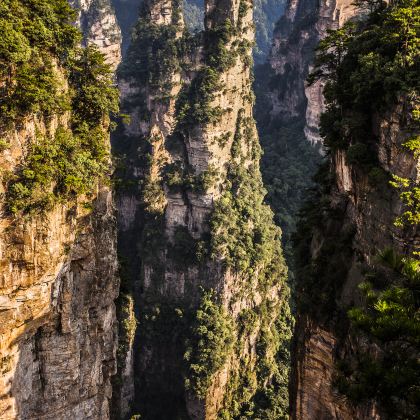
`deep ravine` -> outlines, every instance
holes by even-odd
[[[416,419],[418,408],[418,284],[420,276],[418,220],[419,101],[418,0],[368,2],[373,14],[347,0],[169,0],[2,0],[0,7],[0,419],[282,420]]]

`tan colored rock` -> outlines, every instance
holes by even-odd
[[[79,11],[79,16],[80,26],[84,35],[84,41],[88,44],[93,44],[97,46],[101,52],[103,52],[107,58],[108,62],[115,70],[121,61],[121,47],[122,37],[120,28],[115,15],[111,0],[69,0],[70,4]]]
[[[196,40],[196,44],[207,36],[218,36],[210,31],[224,25],[227,19],[233,29],[223,47],[235,59],[221,70],[218,63],[209,63],[205,43],[194,47],[186,57],[176,57],[173,74],[165,75],[165,82],[170,82],[170,88],[165,88],[164,80],[150,84],[151,74],[139,80],[134,76],[123,77],[119,84],[122,95],[122,112],[130,114],[130,122],[124,125],[124,135],[118,141],[127,145],[123,150],[132,187],[121,191],[118,196],[120,225],[124,230],[121,234],[121,251],[131,263],[133,292],[140,315],[136,356],[133,374],[137,379],[136,391],[141,415],[151,401],[160,400],[162,404],[155,404],[143,415],[154,417],[176,416],[199,420],[215,420],[231,394],[230,381],[243,365],[249,366],[254,386],[256,381],[256,356],[257,336],[261,336],[261,326],[257,321],[243,342],[237,339],[239,348],[230,354],[225,363],[213,376],[205,397],[199,399],[185,387],[184,338],[178,334],[191,335],[191,325],[182,326],[182,320],[177,324],[177,313],[191,323],[202,296],[202,288],[215,290],[220,303],[236,324],[238,334],[242,310],[258,311],[264,303],[273,310],[268,328],[272,327],[282,304],[283,284],[281,280],[268,290],[260,286],[257,268],[252,275],[238,274],[224,267],[223,255],[212,258],[206,255],[199,263],[177,260],[170,255],[181,234],[208,247],[204,239],[210,235],[210,221],[216,202],[230,185],[226,179],[229,166],[234,161],[242,164],[245,169],[257,164],[259,148],[256,129],[252,114],[253,102],[250,71],[253,34],[251,1],[243,16],[239,17],[239,1],[210,0],[206,4],[205,34]],[[220,110],[220,117],[211,122],[180,124],[179,101],[209,67],[215,73],[221,88],[215,88],[214,98],[208,106],[212,110]],[[143,25],[155,25],[149,32],[162,33],[169,29],[174,30],[174,37],[181,40],[183,24],[165,0],[148,0],[142,20]],[[200,177],[212,173],[210,185],[174,188],[166,178],[171,165],[178,166],[183,173],[183,180],[199,184]],[[137,211],[132,207],[127,217],[122,209],[139,202]],[[150,64],[152,69],[155,62],[144,64],[133,57],[132,67]],[[145,46],[138,42],[137,48],[152,48],[150,39]],[[236,133],[238,137],[236,154],[232,151]],[[237,53],[238,45],[241,41],[244,46],[242,53]],[[164,411],[172,407],[170,415]],[[280,255],[278,263],[283,263]]]
[[[54,210],[42,215],[12,219],[3,214],[0,227],[0,355],[1,359],[0,382],[0,417],[6,419],[69,419],[104,419],[108,417],[108,406],[111,393],[110,378],[115,372],[116,330],[114,301],[118,293],[115,220],[113,214],[112,196],[108,187],[99,187],[94,202],[95,210],[90,214],[76,203],[56,206]],[[34,127],[43,128],[40,122],[28,121],[26,128],[11,134],[11,146],[5,157],[0,156],[0,166],[12,171],[18,163],[24,149],[34,134]]]

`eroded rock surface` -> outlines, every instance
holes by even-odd
[[[317,418],[322,419],[388,419],[373,399],[354,407],[338,390],[336,383],[338,361],[360,354],[377,352],[379,348],[360,335],[353,336],[349,332],[348,320],[343,314],[350,307],[361,303],[361,294],[357,287],[365,278],[366,267],[374,267],[379,252],[392,247],[398,254],[417,250],[419,246],[419,233],[413,228],[399,229],[394,224],[402,209],[398,192],[389,185],[386,177],[382,179],[374,179],[359,167],[348,163],[345,152],[339,150],[334,152],[331,166],[334,173],[334,180],[329,195],[331,212],[336,216],[319,220],[319,225],[313,227],[310,255],[313,261],[333,242],[326,266],[334,261],[341,274],[334,284],[329,284],[326,276],[320,279],[317,291],[320,301],[319,308],[311,307],[308,314],[301,313],[297,319],[293,364],[291,405],[293,419]],[[418,158],[401,146],[407,139],[408,134],[405,130],[410,113],[409,101],[401,100],[399,104],[385,114],[377,115],[373,118],[372,134],[378,139],[376,150],[380,169],[404,178],[417,179]]]
[[[205,32],[192,37],[183,31],[183,19],[175,2],[151,0],[145,3],[132,44],[120,72],[119,85],[123,96],[122,113],[130,115],[116,133],[115,150],[124,162],[120,171],[122,183],[118,198],[121,252],[128,265],[129,288],[139,315],[139,326],[134,343],[135,410],[147,419],[177,416],[194,419],[216,419],[224,410],[232,415],[240,415],[248,404],[263,416],[275,409],[279,414],[287,405],[287,342],[290,336],[290,315],[288,310],[284,263],[279,248],[278,231],[271,222],[272,214],[263,202],[264,193],[258,166],[260,148],[252,115],[253,95],[251,89],[250,72],[253,34],[251,2],[211,1],[206,2]],[[224,320],[212,320],[211,328],[225,322],[232,325],[232,345],[227,340],[209,354],[208,364],[196,374],[191,366],[199,365],[202,350],[196,341],[197,311],[203,301],[203,293],[212,290],[215,310]],[[254,399],[258,392],[266,395],[270,390],[280,397],[267,403],[266,414]],[[268,369],[262,373],[257,366],[265,360]],[[246,393],[242,386],[247,380],[250,386]],[[260,235],[268,235],[259,246]]]
[[[312,65],[317,44],[326,34],[327,29],[335,29],[342,26],[344,22],[355,15],[356,11],[352,0],[323,0],[319,2],[312,0],[290,0],[287,5],[286,12],[277,25],[274,35],[273,45],[269,61],[274,73],[271,84],[272,90],[270,95],[272,106],[271,115],[272,119],[279,119],[287,122],[296,117],[302,117],[306,119],[305,134],[310,143],[320,143],[321,139],[318,132],[319,118],[324,109],[323,90],[322,82],[317,82],[311,86],[307,86],[305,82]]]
[[[6,419],[22,418],[57,419],[103,419],[108,417],[108,404],[111,393],[110,378],[115,372],[116,332],[114,299],[118,296],[118,284],[116,272],[116,228],[112,196],[108,187],[100,186],[93,202],[94,212],[85,210],[82,199],[79,204],[58,206],[47,214],[12,220],[3,213],[0,228],[0,301],[1,369],[0,388],[2,396],[0,408],[0,417]],[[0,158],[2,169],[12,170],[18,164],[21,154],[34,132],[34,127],[40,128],[39,124],[29,123],[22,129],[11,134],[11,148]]]

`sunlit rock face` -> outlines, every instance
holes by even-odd
[[[109,64],[116,69],[121,60],[121,46],[122,38],[120,26],[118,22],[112,2],[112,0],[70,0],[70,4],[79,11],[79,16],[80,26],[84,35],[84,42],[90,44],[96,45],[105,55]]]
[[[93,210],[86,210],[86,198],[71,204],[58,205],[46,214],[14,219],[4,213],[4,196],[0,204],[2,208],[0,227],[0,344],[1,360],[0,383],[0,417],[6,419],[22,418],[53,419],[108,419],[111,390],[110,377],[115,373],[116,337],[115,299],[118,293],[116,246],[116,228],[112,195],[108,186],[98,186],[95,196],[90,199]],[[11,147],[0,156],[0,168],[11,172],[17,167],[28,145],[37,133],[54,129],[57,124],[66,124],[66,117],[52,119],[47,126],[40,120],[30,118],[23,126],[6,134]]]
[[[108,419],[110,414],[111,378],[116,371],[117,329],[114,301],[120,292],[117,272],[116,223],[112,192],[109,186],[98,182],[93,195],[64,203],[60,201],[50,210],[29,215],[11,216],[7,210],[4,178],[0,185],[0,419]],[[28,115],[23,122],[1,134],[10,146],[0,154],[0,166],[2,173],[14,173],[20,166],[32,143],[41,136],[54,134],[58,126],[69,127],[69,113],[44,119],[37,115]],[[117,65],[119,54],[118,40],[101,29],[94,23],[90,31],[113,65]],[[64,92],[68,87],[65,74],[60,74],[58,79],[62,84],[61,88]],[[109,15],[101,20],[105,27],[112,27],[113,17]],[[80,3],[85,11],[98,1]]]

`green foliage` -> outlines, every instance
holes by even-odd
[[[168,248],[168,257],[170,258],[182,268],[186,266],[190,266],[196,264],[203,259],[205,252],[205,247],[204,242],[194,239],[189,231],[186,227],[180,225],[176,227],[172,242]]]
[[[256,32],[256,45],[254,49],[254,55],[255,61],[259,64],[265,61],[271,47],[273,30],[278,20],[282,15],[286,2],[283,0],[256,0],[254,3],[254,20]],[[203,0],[184,0],[183,11],[187,28],[192,32],[200,31],[204,29],[204,4]],[[251,3],[246,0],[242,0],[239,6],[239,18],[240,24],[247,10],[252,7]]]
[[[168,91],[172,86],[172,76],[179,68],[179,40],[176,35],[179,29],[176,24],[166,25],[159,25],[150,21],[150,17],[146,12],[146,5],[144,4],[141,16],[133,31],[132,40],[125,59],[118,70],[119,76],[125,79],[135,79],[139,86],[145,86],[146,84],[152,88]]]
[[[404,206],[404,210],[402,214],[398,216],[394,223],[397,226],[401,228],[405,225],[416,225],[420,223],[420,189],[417,180],[414,180],[393,175],[393,179],[389,184],[400,191],[400,199]],[[412,117],[409,126],[413,133],[413,135],[403,144],[404,148],[409,150],[413,153],[414,158],[418,159],[420,152],[420,135],[417,134],[420,128],[420,119],[419,112],[420,106],[417,101],[416,107],[412,111]]]
[[[217,417],[222,420],[239,420],[245,418],[251,420],[267,419],[272,420],[288,419],[288,379],[290,362],[289,345],[292,334],[293,325],[289,307],[284,304],[289,298],[287,289],[283,289],[279,304],[274,304],[264,299],[259,307],[242,311],[238,320],[239,328],[239,333],[237,341],[238,351],[241,345],[253,332],[258,331],[256,339],[256,358],[255,362],[246,359],[241,362],[236,370],[232,372],[226,388],[223,406]]]
[[[241,166],[232,165],[229,172],[228,178],[225,182],[226,189],[222,196],[216,203],[211,222],[212,237],[211,241],[212,255],[223,260],[227,266],[234,268],[236,271],[252,273],[260,267],[265,267],[277,258],[281,258],[278,254],[280,246],[280,231],[273,223],[267,222],[272,220],[273,215],[271,210],[264,202],[265,193],[259,173],[259,169],[254,166],[247,168]]]
[[[239,272],[251,274],[258,271],[261,267],[268,267],[273,260],[280,259],[280,240],[281,232],[272,222],[273,214],[270,208],[264,201],[266,193],[262,181],[259,166],[255,163],[245,167],[244,160],[249,158],[252,162],[259,162],[261,150],[257,139],[248,119],[243,117],[243,112],[239,112],[231,153],[234,160],[230,164],[224,185],[225,189],[222,195],[216,202],[210,223],[211,227],[211,253],[213,257],[222,259],[226,265]],[[247,152],[243,151],[242,144],[246,145]]]
[[[230,19],[226,19],[223,24],[217,24],[214,28],[208,29],[204,32],[204,37],[206,60],[206,64],[212,69],[218,72],[222,72],[232,67],[236,61],[236,55],[227,47],[232,37],[235,33],[235,29]]]
[[[314,71],[309,77],[310,84],[320,78],[326,81],[324,93],[328,109],[321,119],[321,132],[324,137],[326,146],[333,150],[337,148],[347,148],[352,144],[363,144],[371,151],[374,140],[371,136],[370,129],[374,113],[384,109],[403,94],[410,94],[417,88],[420,62],[419,60],[418,47],[420,20],[420,6],[418,0],[403,0],[387,5],[381,2],[376,7],[372,2],[374,11],[366,18],[356,23],[351,22],[334,31],[328,31],[327,37],[320,42]]]
[[[368,163],[370,159],[369,152],[369,151],[366,145],[362,143],[357,143],[355,144],[350,146],[347,151],[347,162],[350,164],[363,164]]]
[[[211,290],[203,293],[199,309],[196,314],[196,323],[193,329],[193,341],[185,354],[185,359],[189,364],[189,373],[186,382],[186,388],[192,390],[200,399],[204,398],[214,378],[214,374],[223,366],[233,349],[234,335],[234,325],[233,321],[226,311],[216,300],[216,296],[215,291]]]
[[[5,140],[4,139],[0,139],[0,153],[4,151],[9,148],[9,143]]]
[[[391,418],[400,419],[416,419],[420,406],[419,393],[420,369],[418,358],[418,350],[420,343],[420,318],[419,313],[420,301],[419,297],[420,283],[420,260],[401,256],[388,248],[380,256],[382,267],[378,268],[377,276],[381,277],[386,276],[391,279],[388,283],[375,285],[370,282],[363,283],[359,286],[364,297],[364,306],[350,309],[348,314],[354,328],[376,342],[382,350],[376,355],[367,353],[361,354],[351,363],[347,362],[345,370],[341,364],[341,374],[338,379],[339,388],[353,400],[358,402],[373,398],[378,399]]]
[[[315,70],[308,80],[312,82],[320,78],[326,80],[325,95],[328,109],[321,119],[321,133],[329,150],[345,149],[348,163],[369,173],[370,182],[386,179],[387,175],[375,163],[377,140],[372,134],[372,124],[376,115],[392,108],[403,98],[416,98],[418,94],[419,72],[419,43],[420,3],[416,0],[405,0],[388,3],[362,0],[356,3],[371,12],[366,18],[356,23],[350,23],[336,31],[330,31],[319,47]],[[376,267],[371,280],[360,285],[364,300],[363,305],[351,309],[348,313],[354,333],[364,335],[376,345],[373,351],[371,345],[339,363],[340,374],[337,379],[338,388],[355,403],[376,399],[391,418],[402,419],[416,418],[419,407],[419,381],[418,348],[420,335],[419,322],[419,262],[414,259],[397,256],[392,250],[381,254],[382,265]],[[300,268],[298,293],[300,305],[314,293],[318,296],[317,283],[330,290],[346,275],[353,253],[348,243],[335,254],[338,237],[342,238],[342,218],[338,219],[336,227],[331,220],[331,204],[323,209],[322,200],[330,191],[328,184],[320,185],[312,209],[307,209],[305,219],[300,226],[297,252]],[[419,224],[419,203],[420,193],[416,182],[395,175],[391,185],[400,189],[405,211],[395,224]],[[310,259],[311,220],[315,224],[317,219],[323,234],[323,244],[315,259]],[[405,145],[417,154],[418,139],[414,134]],[[334,244],[334,248],[322,258],[326,243]],[[417,126],[410,121],[404,126],[415,132]],[[334,284],[329,283],[329,270],[333,274]],[[337,296],[336,292],[329,295],[333,304]],[[334,306],[326,306],[330,317]],[[309,300],[310,307],[320,303]],[[411,118],[416,119],[416,107]]]
[[[53,137],[38,135],[37,141],[31,144],[30,149],[23,165],[9,183],[6,197],[9,210],[13,213],[24,212],[36,212],[49,209],[59,200],[67,200],[78,195],[89,193],[93,188],[98,177],[104,174],[108,166],[108,153],[102,128],[80,130],[76,135],[70,130],[60,126]]]
[[[393,181],[390,182],[391,185],[400,190],[400,198],[404,205],[406,209],[402,215],[398,216],[395,222],[395,226],[402,227],[406,224],[413,225],[418,225],[420,222],[420,188],[416,182],[406,178],[402,178],[395,175],[393,175]]]
[[[192,81],[191,85],[184,87],[177,100],[177,117],[179,130],[185,129],[198,125],[210,124],[218,121],[224,111],[219,107],[213,107],[211,103],[215,97],[215,93],[220,90],[222,86],[220,82],[220,75],[215,69],[205,66]]]
[[[291,317],[288,305],[288,288],[286,282],[286,269],[281,251],[280,242],[281,230],[273,224],[273,213],[264,201],[266,192],[263,186],[259,168],[254,162],[258,162],[261,154],[261,150],[253,128],[253,122],[241,111],[238,116],[231,153],[233,159],[230,163],[224,184],[225,190],[217,201],[211,219],[211,232],[210,251],[213,258],[223,261],[225,265],[245,278],[244,291],[248,294],[247,283],[257,280],[259,289],[264,295],[270,287],[281,284],[283,294],[278,305],[270,305],[266,296],[260,306],[254,309],[254,313],[243,313],[239,320],[239,331],[238,344],[247,338],[255,327],[259,332],[257,342],[257,360],[254,367],[243,360],[238,370],[232,373],[225,395],[224,407],[219,414],[220,419],[229,420],[245,418],[254,419],[286,419],[288,410],[287,390],[289,367],[289,349],[288,342],[291,336]]]
[[[27,153],[17,170],[7,181],[6,202],[8,210],[15,214],[38,211],[51,208],[57,201],[65,200],[91,192],[98,178],[104,175],[108,167],[108,149],[106,145],[107,123],[110,113],[118,110],[118,91],[113,87],[112,72],[103,55],[93,46],[83,49],[76,47],[82,37],[73,25],[76,15],[65,0],[51,2],[44,0],[28,0],[24,2],[13,0],[4,0],[0,6],[0,31],[8,32],[0,38],[0,109],[1,113],[0,132],[5,132],[18,125],[29,115],[39,118],[45,125],[47,130],[45,134],[38,133],[36,139],[29,145]],[[70,118],[69,127],[60,126],[51,134],[48,122],[51,116],[69,113]],[[70,87],[67,92],[66,81]]]
[[[126,366],[127,356],[133,345],[138,324],[134,310],[134,301],[131,290],[129,291],[128,275],[124,260],[122,262],[120,257],[119,266],[119,276],[121,280],[121,291],[118,297],[117,303],[118,335],[117,362],[118,370],[117,375],[113,378],[118,382],[114,385],[121,386],[122,384],[122,379]]]
[[[61,83],[55,68],[57,64],[66,66],[68,57],[80,40],[80,35],[78,31],[72,24],[76,16],[66,0],[59,0],[52,3],[46,0],[30,0],[23,2],[16,0],[4,0],[0,6],[0,78],[2,82],[0,90],[0,111],[2,118],[0,125],[0,130],[5,130],[29,113],[40,113],[47,115],[62,111],[64,98],[59,88]]]
[[[142,198],[145,209],[148,213],[158,215],[162,215],[164,211],[165,198],[163,188],[159,179],[154,179],[150,176],[145,176],[143,183]]]
[[[106,63],[104,55],[95,47],[90,46],[88,47],[76,50],[70,61],[71,70],[69,80],[71,88],[72,98],[73,125],[76,126],[86,124],[90,127],[95,127],[101,125],[111,112],[114,116],[118,112],[119,104],[119,97],[117,89],[113,85],[113,72],[110,66]]]

